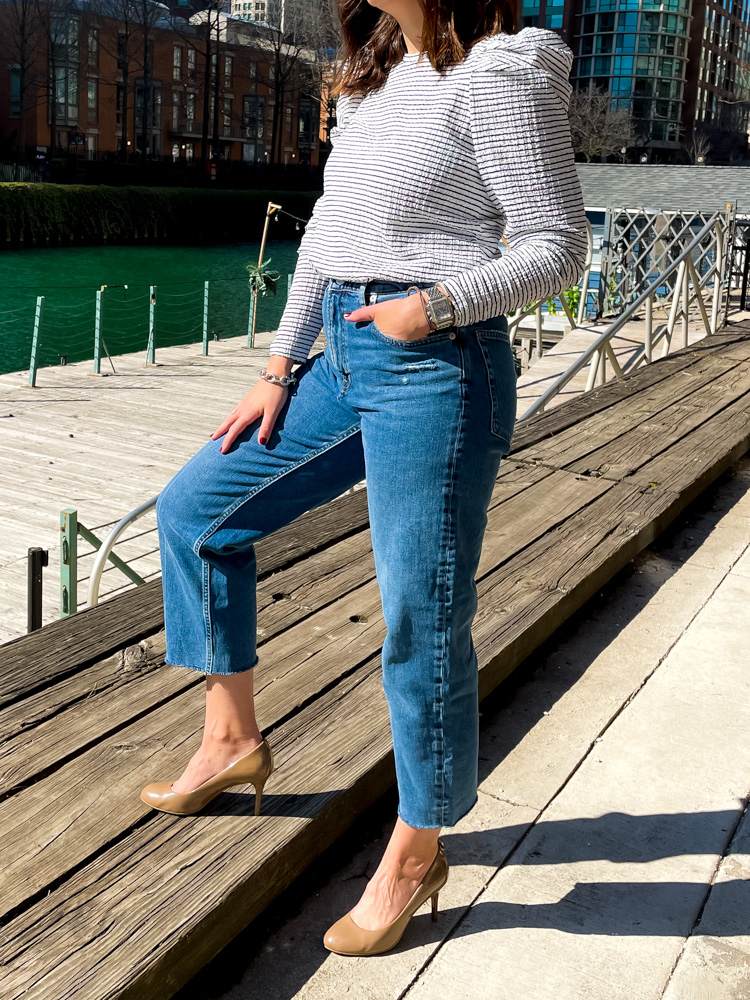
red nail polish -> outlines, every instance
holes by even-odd
[[[345,318],[351,315],[351,312],[346,312],[343,314]]]
[[[260,444],[265,444],[266,442],[266,438],[264,437],[259,437],[259,439],[258,439]]]

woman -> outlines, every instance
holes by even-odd
[[[398,818],[383,858],[356,905],[326,932],[325,946],[343,954],[375,954],[395,946],[414,910],[431,896],[434,910],[448,871],[439,829],[456,824],[477,801],[478,737],[477,662],[470,629],[476,608],[475,577],[492,489],[501,459],[508,452],[515,416],[515,371],[504,314],[575,285],[582,272],[586,247],[585,218],[567,124],[571,52],[554,32],[536,28],[503,34],[503,0],[339,0],[346,58],[324,187],[299,249],[298,267],[264,375],[163,491],[158,502],[168,662],[207,672],[204,741],[177,782],[148,785],[141,797],[156,808],[181,814],[194,813],[226,786],[251,781],[256,787],[256,809],[274,762],[253,715],[253,667],[257,664],[254,542],[366,478],[373,549],[387,632],[382,652],[383,686],[388,701],[399,795]],[[322,326],[327,336],[325,351],[307,356]],[[497,253],[504,234],[508,250]]]

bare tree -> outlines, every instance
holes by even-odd
[[[330,54],[338,48],[340,31],[334,3],[329,0],[322,0],[316,3],[309,0],[285,0],[280,8],[280,15],[278,21],[256,26],[260,46],[268,51],[270,64],[269,86],[273,107],[271,150],[271,161],[278,164],[282,159],[284,111],[286,107],[298,102],[300,95],[307,92],[318,101],[321,91],[321,85],[330,61]]]
[[[151,135],[154,122],[153,50],[154,46],[154,29],[159,20],[164,20],[164,8],[153,0],[132,0],[139,36],[140,66],[142,74],[140,110],[141,156],[144,161],[148,158],[151,145]]]
[[[38,103],[40,85],[44,95],[47,90],[44,79],[40,78],[39,51],[43,46],[45,33],[36,0],[5,0],[3,7],[6,17],[3,31],[0,35],[0,61],[8,64],[17,75],[18,86],[19,123],[16,144],[20,158],[25,159],[27,154],[27,114]]]
[[[620,155],[622,149],[634,144],[634,129],[629,110],[611,107],[611,97],[590,83],[587,89],[573,92],[570,99],[569,114],[572,141],[574,150],[584,156],[587,162],[591,162],[592,158],[613,155]]]
[[[707,161],[712,145],[708,135],[703,132],[694,129],[690,142],[683,144],[691,163],[696,164]]]
[[[138,30],[137,11],[132,0],[90,0],[90,9],[102,18],[99,28],[99,45],[114,61],[119,79],[110,82],[117,88],[121,133],[118,154],[120,159],[125,160],[128,154],[130,96],[132,88],[131,75],[136,65],[136,49],[138,45]]]

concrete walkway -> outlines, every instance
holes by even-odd
[[[744,813],[750,784],[750,668],[747,645],[750,592],[750,459],[745,459],[522,668],[483,707],[479,803],[458,825],[442,832],[452,874],[440,897],[440,921],[432,923],[426,905],[411,921],[397,950],[369,959],[329,955],[320,942],[326,927],[355,903],[382,855],[395,816],[395,796],[379,805],[179,994],[180,1000],[270,1000],[347,998],[351,1000],[461,1000],[738,1000],[750,997],[750,818]]]

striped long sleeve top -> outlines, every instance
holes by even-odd
[[[515,35],[497,34],[476,42],[461,62],[437,72],[423,53],[408,53],[389,71],[385,84],[376,92],[339,98],[331,151],[324,172],[324,192],[318,200],[299,247],[297,265],[288,300],[269,352],[304,361],[323,325],[322,300],[329,277],[348,280],[440,281],[455,302],[459,327],[496,316],[559,293],[578,282],[584,267],[587,243],[584,207],[572,149],[567,116],[573,53],[554,31],[528,26]],[[501,236],[508,244],[501,253]]]

